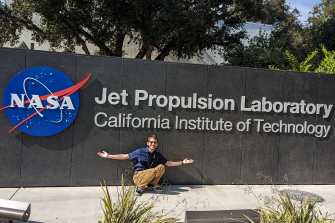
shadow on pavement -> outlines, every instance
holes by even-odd
[[[187,192],[193,189],[205,188],[201,185],[163,185],[162,188],[162,192],[158,192],[146,189],[145,192],[147,194],[156,194],[173,195],[179,195],[182,193]]]

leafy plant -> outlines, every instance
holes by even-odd
[[[289,60],[291,65],[293,69],[293,71],[307,72],[311,72],[308,70],[310,69],[312,65],[308,63],[314,58],[314,57],[317,53],[317,51],[316,50],[309,54],[303,61],[304,62],[299,63],[296,57],[291,53],[287,50],[286,49],[286,53],[288,60]]]
[[[267,67],[271,70],[279,70],[279,68],[278,68],[274,65],[270,65]]]
[[[313,72],[316,73],[335,74],[335,51],[330,52],[326,49],[324,45],[321,44],[321,49],[324,54],[324,57],[318,66]],[[317,53],[317,51],[316,50],[311,53],[305,58],[303,62],[299,63],[297,59],[291,52],[287,51],[286,52],[287,58],[290,62],[291,65],[293,69],[293,71],[310,72],[310,69],[312,65],[308,63],[314,58],[314,57]],[[274,65],[270,65],[267,67],[271,70],[280,70]]]
[[[102,183],[101,185],[103,192],[102,205],[103,213],[101,221],[98,223],[149,223],[153,222],[158,223],[170,223],[175,222],[179,219],[171,218],[164,218],[167,216],[153,211],[154,203],[152,197],[147,200],[141,201],[143,202],[138,202],[138,197],[136,194],[137,185],[133,186],[125,186],[124,182],[123,175],[121,180],[122,184],[121,189],[118,193],[117,201],[113,203],[109,191],[105,181],[103,187]]]
[[[335,51],[330,52],[328,51],[327,50],[324,45],[321,44],[321,48],[323,53],[324,53],[325,57],[324,58],[321,62],[318,67],[318,68],[313,72],[318,73],[335,74],[335,62],[334,58],[335,56]]]
[[[320,210],[319,211],[320,207],[316,208],[316,203],[319,198],[317,198],[313,201],[309,201],[307,196],[304,200],[301,200],[299,205],[294,204],[290,198],[291,197],[287,194],[279,194],[279,198],[276,203],[275,207],[264,207],[260,206],[258,211],[260,218],[260,223],[279,223],[283,222],[290,223],[315,223],[319,222],[322,223],[331,222],[335,222],[331,219],[328,219],[326,214],[324,216]],[[255,223],[250,218],[246,216],[250,222]]]
[[[258,172],[257,177],[259,181],[263,180],[263,184],[267,186],[271,189],[273,196],[259,194],[257,197],[253,190],[253,186],[248,185],[238,180],[233,182],[244,189],[245,193],[250,193],[254,195],[259,203],[257,211],[259,215],[259,219],[258,219],[260,223],[334,223],[335,221],[333,219],[329,219],[327,214],[323,214],[320,210],[320,205],[318,208],[316,204],[319,199],[319,197],[312,201],[308,196],[304,199],[300,199],[299,201],[292,201],[292,199],[287,191],[280,191],[280,186],[274,182],[270,175],[264,175]],[[289,184],[287,175],[284,174],[283,181],[288,187],[293,186]],[[255,223],[248,216],[244,216],[252,223]],[[264,205],[261,205],[260,200],[264,199]]]

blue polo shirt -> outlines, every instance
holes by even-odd
[[[164,165],[167,161],[161,154],[160,152],[156,151],[155,151],[152,153],[149,152],[148,147],[144,147],[146,148],[140,148],[131,153],[128,154],[131,161],[135,161],[134,172],[141,171],[143,170],[157,167],[159,164],[163,164]]]

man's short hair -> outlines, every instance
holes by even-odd
[[[157,140],[157,144],[158,142],[158,137],[156,135],[152,135],[148,137],[148,142],[149,142],[151,138]]]

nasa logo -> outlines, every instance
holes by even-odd
[[[15,127],[8,132],[12,132],[16,128],[20,129],[21,131],[34,136],[50,136],[59,133],[68,127],[74,120],[78,112],[79,106],[79,95],[77,91],[80,88],[87,82],[91,75],[76,85],[63,73],[55,69],[47,67],[34,67],[25,70],[16,75],[9,83],[6,88],[4,95],[4,108],[0,109],[5,111],[8,118]]]

